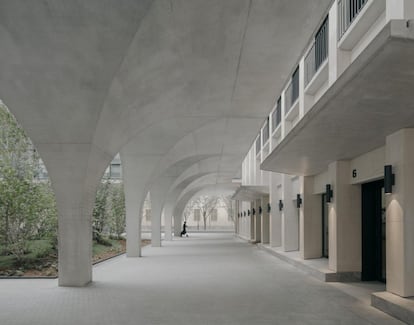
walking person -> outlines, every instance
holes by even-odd
[[[185,235],[187,238],[188,236],[186,229],[187,228],[186,221],[184,221],[183,225],[183,229],[181,233],[181,237],[183,237]]]

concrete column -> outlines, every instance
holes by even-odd
[[[333,198],[329,206],[329,268],[334,271],[339,272],[361,272],[361,191],[359,185],[351,185],[349,180],[351,173],[349,161],[336,161],[328,165],[328,178],[333,189]]]
[[[282,226],[282,213],[279,209],[279,202],[282,198],[282,188],[280,183],[281,179],[281,174],[271,173],[270,190],[271,212],[269,217],[270,219],[270,245],[273,247],[278,247],[282,245],[282,238],[281,234]]]
[[[251,216],[254,218],[255,230],[255,237],[254,235],[255,242],[261,242],[262,238],[261,236],[262,232],[262,225],[261,221],[262,217],[259,213],[259,207],[261,203],[261,199],[256,199],[256,200],[252,202],[252,208],[254,207],[256,211],[256,212],[255,216]]]
[[[254,206],[254,202],[250,202],[249,206],[248,206],[243,210],[246,211],[246,216],[250,221],[250,238],[253,242],[255,240],[256,236],[256,230],[255,232],[256,227],[255,223],[255,219],[252,215],[248,216],[247,214],[247,210],[252,208]]]
[[[126,234],[127,238],[126,245],[126,257],[141,257],[141,213],[143,200],[140,200],[136,197],[139,195],[134,189],[133,185],[126,184],[128,183],[124,181],[125,200],[126,212]],[[125,169],[123,165],[123,172]]]
[[[291,176],[285,174],[282,176],[283,186],[283,199],[284,205],[282,217],[282,230],[283,234],[282,238],[283,240],[282,244],[285,251],[295,251],[299,250],[299,219],[298,210],[296,207],[296,201],[293,200]]]
[[[151,246],[154,247],[161,247],[161,222],[162,202],[162,198],[157,191],[152,190],[150,193],[151,197]]]
[[[59,220],[58,234],[59,238],[58,242],[59,276],[58,280],[59,286],[83,286],[92,281],[92,238],[91,215],[86,213],[80,209],[59,209]]]
[[[165,235],[164,239],[167,241],[171,241],[172,239],[172,209],[171,205],[165,205],[164,210],[164,229]]]
[[[153,171],[156,167],[160,157],[156,156],[141,158],[139,154],[134,153],[134,147],[130,148],[124,147],[120,153],[123,166],[123,175],[125,196],[126,218],[126,232],[127,236],[126,251],[127,257],[141,257],[141,228],[142,208],[146,195],[148,191],[147,184]]]
[[[239,234],[240,230],[240,223],[239,225],[240,219],[238,214],[239,212],[239,202],[238,200],[234,200],[233,202],[232,200],[232,204],[234,204],[233,215],[234,213],[235,229],[235,233],[238,234]]]
[[[182,215],[183,214],[174,213],[174,235],[175,237],[179,237],[181,233]]]
[[[397,294],[403,297],[414,296],[414,236],[413,232],[414,226],[414,202],[413,198],[414,188],[414,129],[403,129],[387,137],[386,142],[386,164],[392,165],[395,176],[395,184],[393,187],[393,193],[386,195],[386,258],[387,280],[387,291]]]
[[[176,177],[172,176],[162,176],[155,181],[151,187],[150,191],[151,195],[152,217],[152,228],[151,245],[154,247],[161,247],[161,227],[162,213],[164,206],[166,202],[167,195],[171,186],[175,182]],[[171,217],[169,223],[171,226]]]
[[[96,191],[103,172],[111,160],[112,156],[87,143],[83,144],[62,143],[58,144],[44,144],[38,143],[37,147],[47,165],[55,196],[58,212],[58,261],[59,275],[58,282],[59,286],[68,286],[81,287],[92,281],[92,214],[96,196]]]
[[[261,202],[262,211],[261,220],[261,242],[264,244],[269,244],[270,242],[270,233],[269,235],[270,229],[270,216],[267,210],[267,206],[269,202],[269,197],[270,196],[266,195],[262,197]]]
[[[322,256],[322,214],[321,195],[313,195],[314,185],[314,178],[310,176],[311,177],[303,177],[302,187],[301,194],[302,192],[303,202],[302,207],[300,210],[300,254],[303,259],[318,258]]]

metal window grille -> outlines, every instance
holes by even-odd
[[[272,114],[272,132],[274,132],[281,122],[281,98],[280,96],[277,102],[276,107]]]
[[[266,143],[268,141],[269,137],[269,117],[268,117],[265,122],[265,124],[263,128],[263,143]]]
[[[288,111],[293,105],[295,103],[299,96],[299,65],[294,72],[291,79],[291,82],[286,90],[285,95],[285,96],[286,107]]]
[[[338,0],[338,40],[340,40],[355,19],[359,14],[365,5],[369,0]]]
[[[328,32],[329,20],[327,16],[321,26],[317,32],[313,43],[311,48],[307,54],[304,61],[305,69],[305,86],[308,85],[316,73],[328,57]]]

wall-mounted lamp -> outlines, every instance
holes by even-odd
[[[296,203],[296,207],[299,208],[300,208],[302,203],[302,199],[300,194],[297,194]]]
[[[384,192],[385,194],[389,194],[392,193],[392,186],[395,185],[395,174],[393,174],[392,169],[392,165],[385,165],[384,168]]]
[[[257,213],[256,212],[255,208],[252,208],[252,214],[253,216]]]
[[[259,206],[259,213],[261,216],[262,212],[262,208],[263,207]]]
[[[270,203],[267,203],[267,212],[270,213],[271,211],[271,207]]]
[[[246,211],[245,212],[244,210],[243,215],[246,216]]]
[[[279,211],[282,211],[284,206],[283,201],[281,200],[279,200]]]
[[[250,210],[250,209],[248,209],[247,214],[249,217],[251,213]]]
[[[326,184],[326,202],[329,203],[332,201],[333,193],[333,191],[330,184]]]

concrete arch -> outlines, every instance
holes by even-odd
[[[236,0],[220,1],[187,0],[169,2],[161,0],[127,0],[117,3],[107,0],[74,1],[54,0],[36,0],[25,2],[6,0],[1,2],[0,25],[0,96],[30,136],[42,156],[49,171],[57,199],[59,212],[59,285],[82,286],[92,280],[91,255],[91,216],[96,189],[103,172],[113,156],[136,135],[163,118],[228,118],[223,140],[237,139],[237,142],[225,141],[220,152],[241,154],[247,151],[264,119],[272,108],[275,93],[279,93],[305,45],[332,0],[317,0],[298,3],[287,0],[265,1]],[[132,173],[127,188],[135,183],[134,178],[147,175],[134,171],[135,163],[124,161],[124,167]],[[154,156],[139,157],[144,167],[158,160]],[[126,200],[137,199],[131,192]]]
[[[209,193],[207,194],[216,193],[222,193],[226,191],[230,192],[234,192],[237,187],[237,185],[229,183],[225,185],[224,184],[218,187],[214,184],[204,184],[200,186],[194,188],[182,195],[177,204],[174,210],[175,222],[181,225],[182,215],[185,207],[190,200],[198,194],[203,193]]]

